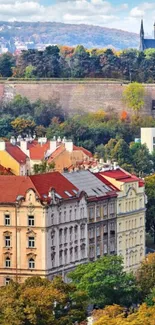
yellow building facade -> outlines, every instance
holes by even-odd
[[[101,175],[110,183],[116,187],[117,195],[118,195],[117,200],[117,255],[121,255],[123,257],[124,265],[124,269],[127,271],[132,271],[136,270],[139,266],[145,255],[145,200],[145,191],[144,182],[135,176],[128,173],[120,169],[108,171],[102,172],[101,171]]]

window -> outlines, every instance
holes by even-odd
[[[81,247],[81,255],[83,259],[85,256],[85,245],[84,243]]]
[[[64,241],[66,244],[67,240],[67,228],[65,228],[64,231]]]
[[[78,235],[78,226],[75,226],[74,230],[75,232],[75,241],[77,239]]]
[[[53,226],[54,220],[54,213],[52,213],[51,216],[51,223]]]
[[[66,210],[64,210],[64,222],[66,222]]]
[[[71,221],[72,217],[72,206],[69,211],[69,221]]]
[[[121,213],[121,203],[119,203],[118,209],[118,213]]]
[[[121,231],[121,223],[119,223],[119,231]],[[115,229],[110,229],[113,230]]]
[[[100,207],[97,207],[96,210],[96,217],[99,218],[100,218]]]
[[[91,220],[94,219],[94,209],[95,208],[91,207],[89,209],[89,217]]]
[[[110,205],[110,214],[113,214],[114,212],[114,204],[112,202]]]
[[[140,226],[142,226],[142,217],[140,217]]]
[[[100,256],[100,245],[97,245],[96,252],[97,256]]]
[[[89,231],[89,236],[90,240],[92,238],[94,238],[94,228],[90,228]]]
[[[67,249],[65,249],[64,254],[64,261],[66,265],[67,263]]]
[[[28,240],[28,247],[30,248],[34,248],[35,246],[35,238],[33,237],[29,237]]]
[[[107,205],[105,205],[103,206],[104,212],[103,213],[106,218],[107,214]]]
[[[89,250],[89,256],[91,259],[94,258],[94,247],[90,247]]]
[[[10,268],[11,264],[11,261],[9,257],[8,256],[5,260],[5,266],[6,268]]]
[[[56,266],[55,265],[55,253],[54,251],[51,255],[52,267]]]
[[[62,261],[63,251],[61,251],[63,250],[59,251],[59,264],[62,265]]]
[[[99,237],[100,235],[100,227],[97,227],[96,232],[96,236]]]
[[[72,241],[73,231],[73,227],[70,227],[70,241]]]
[[[76,245],[75,250],[75,260],[79,259],[78,258],[78,247]]]
[[[85,236],[85,225],[83,223],[81,226],[81,238],[84,238]]]
[[[60,209],[59,214],[59,223],[61,223],[61,218],[62,214]]]
[[[107,225],[104,225],[104,234],[108,234],[106,233],[108,232]]]
[[[107,254],[107,244],[105,242],[104,245],[103,250],[104,254]]]
[[[30,258],[28,262],[28,268],[30,269],[34,269],[35,267],[35,262],[33,258]]]
[[[73,260],[73,248],[70,248],[70,262],[74,261]]]
[[[10,278],[8,276],[5,280],[5,285],[9,285],[10,281]]]
[[[110,244],[110,251],[111,253],[115,251],[115,245],[114,241],[111,241]]]
[[[10,247],[11,243],[11,241],[10,236],[6,236],[5,239],[5,247]]]
[[[55,241],[55,231],[53,230],[52,229],[51,234],[52,246],[54,245]]]
[[[64,230],[60,229],[59,232],[59,244],[62,244],[62,231]]]
[[[10,226],[10,215],[9,214],[5,214],[5,226]]]
[[[30,215],[28,217],[28,226],[34,226],[34,216]]]

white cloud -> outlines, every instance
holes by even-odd
[[[68,23],[75,23],[77,24],[82,23],[105,26],[114,28],[118,28],[131,31],[138,32],[140,27],[140,20],[142,16],[150,23],[146,24],[146,32],[148,27],[151,34],[152,26],[150,26],[152,20],[152,25],[153,25],[155,14],[155,3],[147,2],[141,2],[139,5],[129,9],[129,1],[124,1],[124,3],[120,5],[112,5],[111,0],[55,0],[55,4],[47,6],[41,5],[39,0],[0,0],[0,20],[5,20],[12,21],[10,20],[27,21],[52,21]]]

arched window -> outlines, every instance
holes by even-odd
[[[5,267],[9,268],[11,265],[11,261],[9,257],[6,257],[5,262]]]
[[[29,269],[34,269],[35,267],[35,260],[32,258],[30,258],[28,263]]]

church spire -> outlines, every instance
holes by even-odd
[[[143,19],[141,19],[141,24],[140,33],[140,37],[143,38],[144,38],[144,30],[143,23]]]

